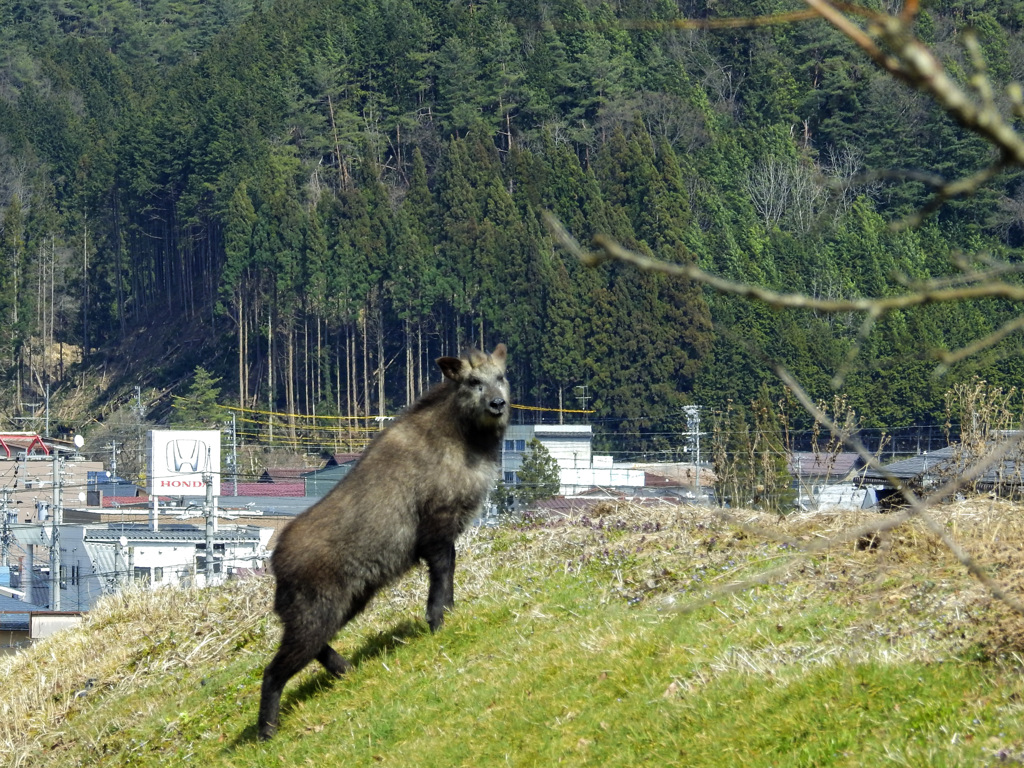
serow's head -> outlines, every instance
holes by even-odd
[[[458,388],[455,397],[461,418],[481,428],[497,427],[503,430],[509,419],[509,403],[510,391],[508,382],[505,376],[507,351],[505,344],[498,344],[490,354],[473,349],[459,358],[441,357],[436,361],[445,377]]]

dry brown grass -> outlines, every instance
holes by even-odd
[[[874,601],[895,627],[914,616],[926,615],[941,625],[933,628],[939,636],[958,637],[976,645],[987,654],[1024,653],[1024,617],[991,595],[990,591],[967,573],[958,558],[919,520],[915,519],[876,537],[864,536],[826,550],[828,557],[818,556],[814,573],[819,585],[836,591],[847,600]],[[1019,544],[1024,538],[1024,510],[1019,504],[984,498],[945,504],[929,510],[930,516],[1007,591],[1019,600],[1024,596],[1024,563]],[[833,541],[853,527],[868,526],[880,516],[872,511],[794,516],[779,524],[779,528],[803,542],[814,540]]]
[[[1024,617],[991,594],[923,522],[913,517],[888,532],[863,533],[892,518],[872,510],[800,513],[784,517],[748,510],[722,512],[692,507],[655,509],[625,505],[604,505],[586,518],[549,522],[529,533],[531,557],[568,571],[600,558],[609,565],[608,594],[636,601],[662,596],[681,611],[773,581],[793,584],[803,605],[826,599],[863,610],[864,624],[859,630],[895,646],[900,639],[916,643],[928,642],[933,656],[970,652],[985,656],[1024,655]],[[1018,504],[990,498],[979,498],[936,506],[928,514],[1013,597],[1024,599],[1024,558],[1018,542],[1024,541],[1024,509]]]
[[[528,597],[549,576],[587,576],[602,602],[647,602],[659,608],[658,619],[712,600],[719,611],[744,614],[754,601],[773,602],[770,614],[780,616],[777,634],[769,630],[756,646],[723,650],[706,668],[674,683],[679,691],[731,670],[768,675],[786,665],[820,664],[859,647],[872,658],[925,660],[1024,656],[1024,618],[993,597],[925,525],[913,519],[876,537],[852,535],[888,518],[875,512],[807,513],[783,518],[747,510],[720,512],[696,507],[651,508],[609,503],[586,516],[529,522],[518,526],[474,530],[461,541],[456,590],[461,604]],[[80,628],[64,631],[0,663],[0,750],[13,766],[30,765],[34,750],[82,735],[63,732],[83,690],[86,697],[126,694],[161,676],[202,675],[211,664],[243,653],[258,656],[253,666],[262,666],[277,640],[277,624],[270,616],[272,581],[265,578],[236,582],[215,590],[131,590],[100,602]],[[1024,560],[1017,545],[1024,537],[1022,507],[998,500],[978,499],[935,507],[929,514],[1009,592],[1024,598]],[[361,633],[384,632],[422,612],[426,574],[421,569],[381,595],[352,628]],[[837,632],[805,632],[798,642],[785,639],[785,623],[833,604],[861,618]],[[761,588],[765,582],[784,583],[783,587]]]
[[[268,579],[251,579],[210,591],[165,589],[153,592],[133,588],[100,601],[79,628],[62,631],[11,657],[0,660],[0,688],[5,692],[0,701],[0,752],[7,756],[12,767],[31,764],[31,754],[42,743],[60,741],[64,718],[74,709],[78,697],[131,691],[148,676],[181,672],[201,666],[242,643],[265,621],[271,585]]]

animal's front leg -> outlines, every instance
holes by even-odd
[[[443,624],[445,611],[450,610],[454,604],[454,584],[455,546],[453,542],[440,546],[425,557],[429,572],[429,589],[427,605],[427,620],[432,631],[437,631]]]

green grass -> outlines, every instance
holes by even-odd
[[[863,579],[849,576],[858,560],[795,568],[788,581],[717,596],[685,613],[673,609],[667,597],[694,594],[694,584],[723,584],[777,564],[775,543],[738,538],[720,550],[704,547],[705,533],[684,520],[665,534],[542,527],[481,533],[460,561],[459,604],[441,632],[431,635],[422,621],[423,577],[419,573],[390,592],[335,640],[335,647],[357,666],[337,682],[313,666],[286,687],[279,735],[267,744],[254,739],[260,676],[277,639],[276,622],[264,612],[270,585],[235,586],[189,599],[205,601],[201,626],[192,618],[150,628],[118,642],[127,659],[94,690],[24,738],[23,764],[35,766],[178,766],[186,760],[201,766],[666,766],[751,766],[972,765],[1021,763],[1024,738],[1019,658],[1011,653],[976,654],[975,636],[961,628],[927,634],[909,613],[882,609],[886,593],[863,594],[875,568],[864,554]],[[146,627],[145,614],[131,613],[131,600],[98,620],[97,634],[131,622]],[[941,568],[936,578],[953,600],[964,588]],[[222,637],[207,628],[223,620],[238,630]],[[928,626],[940,626],[945,607],[932,608]],[[232,612],[243,599],[252,605],[242,620]]]

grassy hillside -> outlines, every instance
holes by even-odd
[[[332,681],[312,666],[286,688],[280,734],[267,745],[254,740],[260,674],[274,647],[279,629],[269,611],[271,580],[253,579],[210,591],[129,593],[99,605],[82,628],[56,636],[0,663],[0,752],[15,766],[142,766],[175,765],[230,766],[749,765],[972,765],[1024,762],[1024,680],[1020,675],[1023,623],[964,574],[963,568],[919,525],[907,524],[873,548],[841,543],[810,559],[794,553],[802,543],[818,541],[870,516],[799,516],[784,521],[744,512],[741,524],[714,519],[707,511],[607,508],[590,518],[475,532],[462,546],[455,612],[442,632],[431,636],[420,618],[426,588],[420,572],[384,594],[334,644],[357,664],[346,680]],[[1022,578],[1019,510],[1008,505],[969,503],[942,508],[936,516],[1019,595]],[[729,593],[730,585],[771,572],[780,576],[771,583]]]

